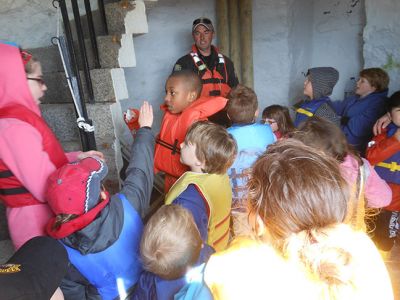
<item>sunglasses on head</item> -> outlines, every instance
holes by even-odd
[[[201,23],[204,24],[212,24],[211,20],[210,20],[207,18],[199,18],[193,21],[193,26],[194,26]]]

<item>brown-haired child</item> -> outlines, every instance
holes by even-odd
[[[189,167],[191,170],[183,174],[170,190],[165,199],[165,204],[179,204],[191,211],[202,237],[202,240],[206,242],[216,250],[222,250],[227,246],[229,235],[230,213],[232,198],[232,194],[228,176],[226,172],[233,162],[237,152],[237,146],[235,141],[231,135],[221,126],[205,121],[193,123],[186,136],[185,140],[181,145],[181,162]]]
[[[249,173],[249,169],[254,162],[266,149],[270,144],[275,142],[276,139],[269,124],[262,124],[255,121],[258,114],[258,99],[253,89],[240,84],[232,89],[228,95],[227,113],[233,125],[226,130],[234,137],[238,147],[238,154],[232,166],[229,168],[228,173],[232,190],[232,206],[233,228],[236,235],[238,232],[236,224],[240,223],[241,217],[241,213],[246,205],[245,200],[247,193],[246,185]]]
[[[364,219],[365,211],[365,205],[369,208],[380,208],[385,206],[390,203],[391,195],[390,187],[382,180],[371,166],[367,160],[361,158],[348,144],[346,138],[340,129],[336,125],[329,121],[318,117],[311,117],[299,126],[299,130],[291,135],[295,138],[312,147],[324,152],[337,160],[340,165],[340,169],[347,182],[352,189],[352,194],[349,203],[348,222],[357,229],[366,230]],[[370,209],[366,213],[367,217],[375,212]]]
[[[193,123],[199,120],[205,120],[210,116],[223,109],[226,105],[227,99],[220,97],[200,97],[202,86],[201,81],[197,74],[190,70],[183,70],[174,72],[168,77],[165,87],[166,94],[165,98],[165,102],[161,109],[165,111],[162,122],[160,132],[156,141],[155,156],[155,172],[165,172],[165,193],[169,190],[172,185],[188,168],[180,162],[180,146],[184,139],[189,126]]]
[[[236,238],[227,250],[213,255],[207,264],[205,272],[205,280],[215,299],[365,299],[393,299],[393,294],[388,273],[378,251],[365,233],[357,231],[342,223],[347,215],[348,187],[342,176],[336,160],[319,151],[292,139],[284,139],[269,147],[253,166],[249,186],[249,218],[254,230],[254,238]]]
[[[263,110],[262,115],[262,122],[270,125],[273,132],[278,140],[282,138],[288,137],[289,133],[295,130],[294,125],[289,113],[289,109],[287,107],[279,105],[270,105]]]

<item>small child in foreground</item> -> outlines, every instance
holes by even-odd
[[[178,204],[189,210],[192,214],[199,230],[203,241],[218,251],[225,249],[228,243],[231,211],[232,195],[227,169],[231,166],[237,153],[237,146],[235,141],[231,135],[222,126],[211,123],[207,121],[201,121],[192,125],[188,131],[184,141],[181,145],[181,162],[189,167],[191,170],[183,174],[170,190],[165,199],[165,204]]]
[[[289,113],[289,109],[287,107],[279,105],[272,105],[265,108],[262,113],[262,123],[269,124],[278,141],[283,138],[287,138],[290,132],[294,131],[295,129],[294,125]]]
[[[165,111],[162,122],[159,134],[156,141],[155,156],[155,172],[165,172],[165,192],[167,193],[172,185],[188,168],[180,162],[180,146],[184,139],[189,126],[193,123],[200,120],[207,120],[208,117],[223,109],[227,103],[227,99],[222,97],[200,97],[202,88],[201,80],[197,74],[190,70],[183,70],[174,72],[168,77],[165,87],[166,94],[165,99],[165,104],[160,107]]]
[[[202,281],[202,276],[205,264],[208,260],[213,251],[211,247],[203,243],[199,231],[191,213],[181,205],[163,205],[149,220],[144,229],[140,249],[144,271],[141,276],[137,287],[131,300],[136,300],[156,299],[161,300],[176,299],[180,299],[187,295],[195,293],[198,297],[192,299],[212,299],[209,290]],[[180,296],[176,295],[178,292]]]

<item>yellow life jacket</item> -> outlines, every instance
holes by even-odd
[[[171,204],[188,186],[190,184],[195,184],[207,202],[209,209],[208,232],[208,238],[207,243],[217,251],[224,250],[228,244],[230,223],[230,216],[232,197],[232,193],[230,185],[229,178],[227,174],[222,175],[190,172],[185,172],[172,187],[166,196],[165,200],[165,204]]]

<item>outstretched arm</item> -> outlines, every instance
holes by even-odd
[[[126,176],[121,193],[123,193],[141,216],[144,217],[149,205],[153,182],[154,175],[153,171],[154,159],[154,152],[155,140],[151,128],[153,121],[153,111],[152,107],[148,102],[144,102],[140,109],[139,121],[140,127],[136,134],[131,150],[131,156],[129,165],[126,171]]]

